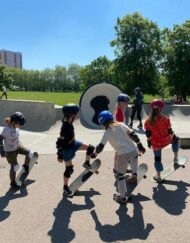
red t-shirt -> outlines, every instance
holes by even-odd
[[[125,122],[125,116],[124,111],[121,107],[117,106],[116,105],[115,112],[115,120],[119,122]]]
[[[151,124],[149,118],[146,119],[144,126],[145,130],[150,130],[151,132],[151,143],[153,150],[158,150],[163,148],[169,144],[173,143],[172,142],[172,138],[170,134],[168,133],[168,129],[171,128],[171,125],[169,117],[163,115],[159,115],[161,116],[157,117],[153,125]]]

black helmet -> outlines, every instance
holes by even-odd
[[[24,115],[20,112],[15,112],[15,113],[11,115],[10,119],[12,120],[10,121],[18,124],[22,126],[24,125],[26,120],[25,119]]]
[[[64,117],[70,117],[71,115],[76,114],[80,111],[80,107],[78,105],[74,104],[67,104],[62,107],[62,111],[64,115]]]

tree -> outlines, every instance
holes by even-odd
[[[77,92],[78,92],[80,85],[81,80],[80,79],[80,72],[81,66],[80,66],[77,64],[71,64],[68,66],[67,73],[67,79],[70,84],[71,82],[71,86],[72,86],[74,91]]]
[[[83,82],[83,88],[86,88],[91,85],[101,82],[112,82],[109,70],[110,66],[111,68],[112,62],[105,56],[100,56],[89,64],[90,65],[87,65],[83,68],[82,68],[80,73],[82,82]]]
[[[168,80],[168,82],[171,88],[170,89],[171,94],[183,95],[182,96],[185,101],[186,101],[186,97],[190,92],[190,37],[190,19],[183,24],[181,25],[174,25],[173,30],[169,31],[171,30],[166,29],[162,32],[165,38],[165,47],[164,51],[165,55],[165,61],[163,65],[165,75],[167,76]]]
[[[5,85],[6,87],[10,87],[12,85],[13,81],[12,75],[10,70],[9,69],[6,65],[0,65],[0,84],[1,86]]]
[[[115,74],[114,80],[118,81],[125,91],[126,89],[128,93],[132,93],[132,91],[135,87],[140,86],[144,92],[155,94],[157,90],[159,82],[159,66],[162,53],[160,38],[160,31],[156,24],[144,18],[137,12],[132,15],[127,15],[122,19],[118,18],[115,28],[117,38],[110,43],[112,47],[116,47],[115,52],[116,58],[114,61],[114,65],[113,69]]]

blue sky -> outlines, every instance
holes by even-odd
[[[114,27],[116,24],[117,16],[121,18],[127,14],[131,14],[137,11],[145,17],[157,23],[160,28],[168,27],[171,28],[175,24],[181,24],[190,18],[190,0],[5,0],[0,2],[0,49],[3,49],[22,52],[23,58],[23,68],[28,69],[43,69],[48,67],[52,68],[58,65],[62,65],[67,66],[72,63],[76,63],[80,65],[86,65],[98,57],[105,55],[110,59],[114,59],[114,49],[109,45],[110,41],[114,39],[115,35]]]

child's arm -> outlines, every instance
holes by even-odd
[[[0,153],[1,157],[5,157],[5,153],[4,149],[3,142],[4,137],[0,135]]]
[[[56,144],[57,152],[57,159],[59,162],[63,162],[63,148],[62,150],[63,144],[63,139],[64,138],[61,137],[57,138]]]
[[[137,134],[132,130],[133,131],[128,133],[130,137],[137,145],[138,149],[140,153],[140,154],[144,154],[146,151],[146,150],[142,144]]]

